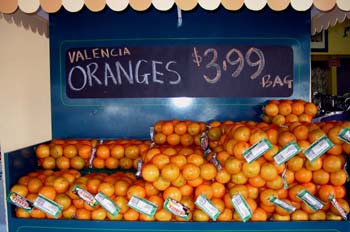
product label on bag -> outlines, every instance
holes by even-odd
[[[298,198],[300,199],[308,206],[314,211],[316,211],[322,208],[323,208],[324,204],[323,202],[316,198],[316,197],[306,190],[301,190],[297,195]]]
[[[285,168],[282,173],[282,177],[284,189],[288,189],[289,187],[286,177],[286,173],[287,169]]]
[[[334,195],[332,194],[330,195],[328,196],[330,197],[328,197],[330,201],[333,206],[339,213],[344,220],[347,220],[347,213],[345,211],[339,204],[334,197]]]
[[[96,147],[93,147],[91,151],[91,153],[89,161],[89,168],[93,168],[93,161],[95,157],[96,151]]]
[[[280,165],[286,162],[293,157],[298,154],[301,150],[301,149],[296,142],[292,141],[286,145],[273,157],[275,161],[278,165]]]
[[[7,197],[7,201],[13,204],[18,207],[23,209],[29,213],[32,211],[33,207],[34,207],[32,202],[29,201],[29,200],[14,192],[10,192]]]
[[[236,193],[238,194],[233,195],[231,199],[232,204],[236,211],[239,215],[241,218],[243,222],[245,222],[251,218],[253,214],[248,204],[244,198],[240,193]]]
[[[37,198],[35,200],[33,204],[34,206],[35,207],[48,214],[56,218],[57,218],[62,211],[63,207],[55,202],[51,200],[40,194],[39,194]]]
[[[219,171],[223,168],[222,167],[216,156],[216,152],[215,154],[214,152],[210,160],[210,163],[214,164],[217,170]]]
[[[216,221],[217,217],[220,215],[220,211],[215,206],[204,194],[200,194],[196,200],[195,203],[199,208],[203,211],[214,221]]]
[[[95,198],[100,205],[109,213],[113,216],[115,216],[119,213],[120,209],[108,196],[101,192],[100,192],[95,195]]]
[[[291,205],[284,201],[279,199],[280,198],[274,197],[270,197],[269,201],[275,205],[287,211],[288,212],[294,212],[296,209],[297,208],[292,205]]]
[[[137,178],[141,178],[141,176],[142,172],[141,174],[143,162],[140,158],[138,161],[137,159],[137,170],[135,174],[135,175]]]
[[[329,150],[329,149],[333,147],[335,145],[325,136],[323,136],[320,138],[312,144],[307,148],[304,151],[305,156],[312,162],[319,157]]]
[[[136,197],[137,196],[132,196],[128,203],[128,206],[141,213],[146,215],[150,217],[153,217],[157,210],[157,205],[149,201],[142,198]]]
[[[243,155],[247,162],[250,163],[257,159],[273,147],[269,140],[268,140],[264,138],[243,152]]]
[[[190,215],[190,210],[188,207],[181,203],[173,199],[168,197],[165,201],[163,205],[163,208],[167,210],[176,216],[177,216],[183,219],[188,220]]]
[[[82,199],[90,206],[95,208],[98,203],[92,194],[86,190],[82,188],[78,185],[75,185],[72,190],[72,192],[79,196]]]
[[[204,133],[203,131],[200,137],[200,145],[203,151],[206,151],[208,147],[209,143],[209,139],[207,134],[208,133],[204,131]]]
[[[347,143],[350,144],[350,129],[348,128],[344,128],[339,132],[338,137],[338,138]]]

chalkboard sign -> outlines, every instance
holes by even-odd
[[[69,48],[65,54],[65,67],[66,93],[69,98],[137,98],[160,97],[290,97],[293,92],[293,51],[291,47],[285,46],[263,46],[229,45],[205,46],[136,46],[102,47],[89,47]]]

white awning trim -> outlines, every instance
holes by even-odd
[[[330,26],[334,26],[338,23],[340,23],[344,22],[346,18],[350,20],[350,12],[341,10],[337,7],[332,10],[333,11],[327,12],[318,12],[312,17],[311,26],[311,31],[312,35],[313,35],[322,31],[323,30],[327,30]]]
[[[243,5],[249,9],[255,11],[259,11],[266,7],[268,7],[276,11],[284,10],[289,5],[297,11],[305,11],[309,9],[313,6],[322,11],[329,11],[335,6],[344,11],[350,11],[350,0],[0,0],[0,13],[14,13],[18,8],[25,13],[33,13],[40,8],[48,13],[53,13],[59,10],[63,6],[68,12],[76,12],[80,10],[85,6],[90,10],[94,12],[100,11],[107,7],[115,11],[122,11],[128,7],[128,6],[138,11],[143,11],[152,6],[158,10],[162,11],[166,11],[172,8],[176,4],[182,11],[190,10],[199,6],[206,10],[214,10],[221,6],[229,10],[239,10]]]

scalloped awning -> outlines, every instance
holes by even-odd
[[[162,12],[170,9],[176,4],[182,11],[187,11],[199,6],[206,10],[214,10],[221,5],[225,8],[232,11],[238,10],[244,6],[251,10],[256,11],[262,10],[263,8],[268,7],[275,11],[281,11],[285,9],[290,5],[297,11],[305,11],[309,9],[313,6],[321,11],[331,11],[335,6],[344,11],[350,11],[350,0],[0,0],[0,13],[14,13],[18,8],[25,13],[34,13],[40,9],[48,13],[52,13],[56,12],[63,7],[65,9],[70,12],[77,12],[85,6],[90,10],[94,12],[102,11],[106,6],[115,11],[122,11],[129,6],[135,10],[140,11],[147,10],[151,5]]]
[[[343,23],[346,19],[350,19],[350,11],[343,11],[336,7],[331,11],[325,12],[315,12],[313,17],[312,15],[311,26],[311,31],[312,35],[313,35],[322,31],[323,30],[327,30],[330,26],[334,26],[338,23]]]

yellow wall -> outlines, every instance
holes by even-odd
[[[11,151],[51,139],[51,117],[50,94],[49,52],[49,40],[47,37],[47,22],[37,16],[17,13],[13,15],[8,15],[0,14],[0,102],[0,141],[2,152]]]

